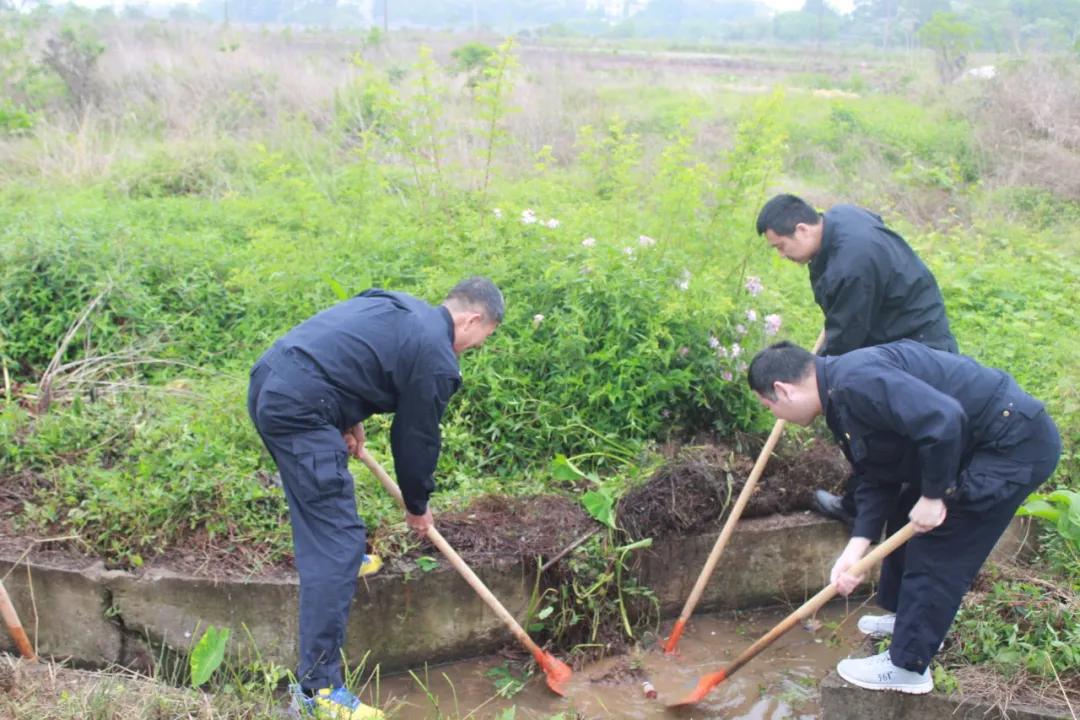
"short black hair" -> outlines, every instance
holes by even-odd
[[[747,372],[748,383],[753,391],[771,400],[776,400],[774,382],[793,383],[803,379],[814,369],[814,355],[803,348],[788,341],[782,341],[771,345],[757,353],[751,362]]]
[[[503,321],[505,310],[505,303],[502,293],[490,279],[482,276],[472,276],[457,283],[449,292],[446,297],[446,301],[456,301],[471,308],[482,311],[486,318],[498,324]]]
[[[820,221],[821,215],[811,206],[799,197],[789,194],[781,194],[773,197],[762,207],[757,219],[756,228],[758,235],[764,235],[767,230],[771,230],[779,236],[790,236],[794,234],[796,225],[800,223],[815,225]]]

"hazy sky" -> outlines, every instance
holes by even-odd
[[[803,7],[805,0],[758,0],[777,10],[786,11],[800,10]],[[853,8],[853,0],[826,0],[827,4],[842,13],[849,13]]]
[[[170,5],[179,2],[195,3],[199,0],[73,0],[76,4],[87,6],[120,5],[130,4],[135,5]],[[806,0],[760,0],[758,1],[779,11],[800,10]],[[825,0],[829,5],[840,12],[845,13],[850,12],[853,6],[853,0]]]

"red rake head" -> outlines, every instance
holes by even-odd
[[[539,664],[546,674],[546,681],[548,686],[552,691],[561,696],[565,696],[565,685],[572,676],[572,671],[570,667],[550,654],[544,653],[541,657],[537,658]]]
[[[677,645],[685,628],[685,621],[680,618],[675,624],[669,637],[664,646],[664,653],[668,655],[675,654]]]
[[[698,683],[694,690],[680,701],[668,705],[669,708],[676,708],[695,704],[701,701],[714,687],[722,682],[726,679],[726,672],[722,670],[708,674],[699,679]]]

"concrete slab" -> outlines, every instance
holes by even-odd
[[[121,631],[109,612],[110,602],[108,589],[103,580],[106,572],[101,561],[74,567],[54,567],[21,563],[15,565],[16,558],[0,560],[0,576],[6,575],[4,585],[32,644],[40,655],[72,658],[89,665],[104,666],[120,659],[123,642]],[[0,649],[15,653],[14,645],[7,631],[0,633]]]
[[[821,683],[822,720],[916,720],[1068,720],[1071,715],[1035,707],[1010,703],[1006,713],[984,701],[957,695],[948,695],[937,692],[925,695],[908,695],[900,693],[864,690],[848,684],[832,671]]]
[[[5,582],[26,628],[36,635],[41,654],[73,659],[86,666],[152,662],[162,644],[184,654],[203,627],[211,624],[232,629],[231,653],[241,660],[257,658],[291,668],[296,664],[298,584],[295,575],[255,577],[242,582],[217,581],[148,567],[136,573],[104,570],[100,563],[79,567],[59,567],[43,563],[32,565],[29,576],[22,565]],[[433,571],[392,572],[387,570],[361,581],[350,618],[345,655],[355,664],[367,653],[387,671],[484,654],[513,639],[501,622],[444,561]],[[823,587],[833,560],[847,540],[846,527],[808,513],[741,521],[698,609],[757,607],[778,603],[796,606]],[[636,557],[638,578],[657,594],[665,617],[678,614],[715,540],[718,530],[697,536],[664,538]],[[529,563],[513,562],[476,571],[515,617],[522,618],[532,589],[535,567]],[[0,556],[0,573],[19,560]],[[12,647],[4,633],[0,648]]]
[[[740,522],[702,596],[697,611],[783,604],[797,606],[824,587],[835,558],[842,550],[849,537],[846,526],[810,513],[750,519]],[[640,579],[658,596],[663,616],[674,616],[679,614],[719,534],[718,528],[711,532],[688,537],[678,536],[661,539],[640,555]]]

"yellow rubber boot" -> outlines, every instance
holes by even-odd
[[[385,716],[380,709],[365,705],[349,691],[343,687],[334,689],[326,688],[319,690],[313,698],[316,718],[325,718],[329,720],[383,720]]]
[[[358,574],[362,577],[377,573],[382,568],[383,564],[381,558],[377,555],[371,555],[365,554],[363,560],[361,567]]]

